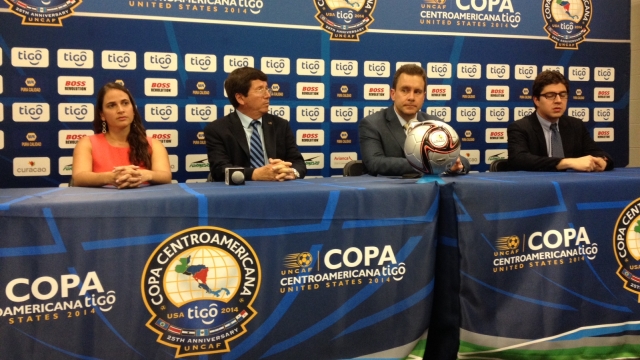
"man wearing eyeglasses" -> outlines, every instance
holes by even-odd
[[[204,131],[212,180],[217,181],[225,181],[225,168],[234,167],[243,167],[245,180],[279,181],[292,180],[305,177],[306,167],[303,157],[298,149],[288,121],[268,113],[271,94],[266,75],[262,71],[249,67],[242,67],[231,72],[226,80],[224,85],[229,101],[234,106],[235,111],[206,125]]]
[[[534,113],[510,124],[508,128],[508,166],[510,170],[541,171],[558,171],[571,169],[576,171],[595,172],[613,169],[613,161],[610,155],[598,147],[591,137],[581,119],[563,115],[566,111],[570,88],[567,80],[562,74],[556,71],[543,71],[535,78],[532,90],[533,101],[536,109]]]

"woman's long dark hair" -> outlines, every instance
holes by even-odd
[[[144,165],[147,169],[151,169],[151,155],[149,151],[149,143],[146,136],[146,131],[143,125],[141,116],[138,110],[134,99],[129,90],[123,86],[115,82],[111,82],[104,85],[98,92],[94,114],[93,127],[96,134],[101,133],[103,127],[100,113],[102,112],[104,102],[104,98],[107,92],[114,89],[126,92],[133,107],[134,115],[133,121],[130,126],[130,131],[127,138],[127,141],[130,147],[129,158],[131,164],[138,165]],[[108,132],[108,124],[106,124],[106,129]]]

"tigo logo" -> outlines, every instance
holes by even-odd
[[[185,54],[185,70],[188,72],[206,72],[213,73],[217,71],[216,56],[212,54]]]
[[[587,108],[568,108],[567,113],[570,116],[575,117],[582,120],[584,122],[588,122],[589,120],[589,109]]]
[[[316,76],[324,76],[325,72],[325,65],[324,60],[320,59],[307,59],[301,58],[297,60],[296,64],[298,69],[296,70],[298,75]]]
[[[57,52],[57,61],[58,67],[63,68],[88,69],[92,69],[94,65],[94,55],[92,50],[68,49],[59,49]]]
[[[594,121],[597,122],[610,122],[614,121],[614,109],[612,108],[594,108]]]
[[[174,104],[145,104],[145,120],[148,122],[178,122],[178,106]]]
[[[58,118],[60,122],[92,122],[94,118],[94,105],[91,103],[59,103],[58,108]]]
[[[365,117],[373,114],[379,111],[386,109],[386,107],[384,106],[365,106],[363,110],[363,116]]]
[[[353,123],[357,122],[358,118],[358,112],[357,107],[353,106],[335,106],[331,108],[331,122],[336,123]]]
[[[389,62],[381,61],[364,61],[364,73],[365,77],[383,77],[385,78],[390,76],[390,67],[391,67]]]
[[[487,79],[498,80],[506,80],[510,78],[510,66],[505,64],[487,64],[486,68],[487,74]]]
[[[478,107],[457,107],[457,122],[480,122],[481,114],[481,109]]]
[[[187,122],[211,122],[217,118],[217,109],[216,105],[195,105],[191,104],[185,106],[185,117]]]
[[[564,68],[563,66],[559,66],[553,65],[555,66],[546,65],[542,67],[542,71],[547,71],[547,70],[551,71],[555,71],[559,72],[564,75]]]
[[[485,111],[485,118],[487,122],[509,122],[509,108],[505,107],[487,107]]]
[[[288,121],[290,121],[290,108],[289,106],[277,105],[270,105],[268,111],[269,114],[280,117]]]
[[[12,117],[15,122],[48,122],[50,119],[50,109],[48,103],[13,103],[12,108]]]
[[[254,57],[249,56],[226,55],[224,58],[224,72],[229,73],[238,68],[245,67],[254,67]]]
[[[587,67],[569,67],[569,75],[568,77],[570,81],[589,81],[590,79],[590,69]]]
[[[46,68],[49,67],[49,53],[48,49],[44,48],[31,48],[15,47],[11,49],[11,62],[14,67]]]
[[[331,76],[342,77],[358,77],[358,65],[357,61],[353,60],[331,60]]]
[[[611,67],[597,67],[595,68],[594,69],[594,79],[595,81],[606,82],[611,82],[615,81],[615,68]]]
[[[136,64],[136,53],[132,51],[123,51],[104,50],[102,53],[102,65],[103,69],[120,70],[135,70],[137,65]]]
[[[480,79],[482,75],[482,68],[480,64],[464,63],[459,63],[457,66],[457,77],[460,79]]]
[[[431,63],[427,63],[427,78],[452,78],[452,65],[449,63],[437,63],[433,62]]]
[[[284,75],[290,75],[290,60],[291,59],[287,58],[265,57],[261,57],[261,69],[265,74]]]
[[[426,109],[426,113],[437,117],[443,121],[446,122],[450,122],[451,120],[452,110],[451,112],[451,107],[427,107]]]
[[[176,71],[178,66],[178,59],[177,54],[173,53],[149,52],[144,52],[144,66],[146,70],[157,71]]]
[[[514,119],[517,120],[521,119],[534,113],[536,108],[532,107],[515,107],[514,110]]]
[[[515,79],[518,80],[534,80],[537,75],[537,66],[535,65],[515,65]]]
[[[324,107],[320,106],[298,106],[296,109],[296,116],[297,122],[304,123],[321,123],[325,121],[325,116]]]

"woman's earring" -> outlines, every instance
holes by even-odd
[[[103,119],[102,124],[102,132],[104,135],[107,131],[106,127],[106,123]]]

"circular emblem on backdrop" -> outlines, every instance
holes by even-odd
[[[261,280],[261,271],[259,261],[254,251],[246,241],[233,232],[220,228],[204,226],[187,229],[171,236],[156,248],[148,260],[143,273],[141,284],[143,300],[152,317],[145,325],[158,334],[158,342],[176,349],[176,357],[221,353],[231,351],[229,343],[246,332],[246,325],[258,313],[251,307],[259,291]]]
[[[10,6],[10,11],[23,18],[22,25],[55,26],[62,26],[62,19],[72,16],[75,8],[82,3],[82,0],[5,0]]]
[[[578,44],[586,40],[586,35],[590,32],[589,26],[592,16],[592,0],[544,0],[542,9],[543,17],[546,23],[544,30],[548,33],[550,40],[556,44],[555,49],[565,49],[578,50]]]
[[[640,198],[635,200],[625,208],[620,215],[616,224],[613,236],[613,244],[614,250],[619,266],[617,274],[624,282],[624,288],[629,291],[640,295]]]
[[[321,24],[323,29],[331,34],[330,40],[349,41],[359,41],[359,36],[367,31],[369,26],[374,20],[372,15],[376,5],[376,0],[313,0],[318,12],[315,17]]]

